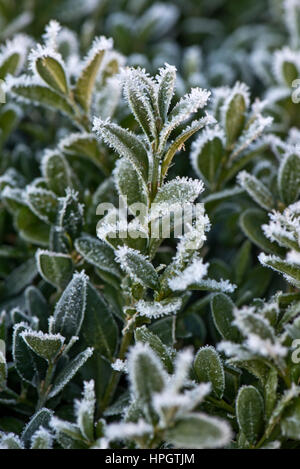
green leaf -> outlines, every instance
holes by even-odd
[[[291,62],[293,61],[284,60],[282,64],[282,70],[281,72],[285,82],[288,87],[291,87],[294,81],[294,80],[298,79],[299,75],[298,64],[296,63]]]
[[[66,196],[60,199],[60,203],[58,217],[58,223],[61,228],[69,234],[72,239],[76,239],[80,235],[83,223],[83,205],[79,203],[78,197],[78,193],[77,193],[70,189],[67,189]]]
[[[284,413],[281,420],[281,430],[284,437],[288,439],[299,440],[300,438],[300,404],[299,400],[295,400],[295,401]]]
[[[22,333],[28,330],[28,327],[21,322],[14,327],[13,340],[13,354],[14,364],[19,375],[23,380],[32,385],[33,380],[37,373],[36,365],[32,351],[28,347],[24,341]]]
[[[46,300],[40,291],[40,290],[33,286],[29,286],[25,291],[25,300],[26,310],[30,316],[39,318],[39,328],[42,330],[46,330],[48,327],[48,315],[49,313],[48,304]]]
[[[14,75],[16,72],[19,66],[19,64],[21,60],[21,56],[19,53],[15,52],[6,57],[2,62],[0,65],[0,78],[3,79],[8,75]]]
[[[138,173],[144,180],[147,184],[148,178],[149,164],[147,151],[141,140],[131,132],[109,121],[101,121],[101,119],[95,118],[93,130],[95,131],[99,139],[103,139],[107,145],[108,145],[119,154],[119,156],[127,158],[132,164]]]
[[[220,399],[222,399],[225,387],[225,378],[223,365],[219,355],[216,351],[214,347],[210,346],[200,348],[196,355],[194,362],[194,370],[199,382],[211,382],[213,393]]]
[[[58,196],[64,196],[67,187],[73,187],[72,178],[72,172],[70,167],[67,161],[64,156],[60,153],[56,151],[48,151],[44,155],[41,166],[43,177],[47,180],[47,185],[51,191],[52,191]]]
[[[15,296],[23,290],[30,284],[31,284],[37,275],[38,272],[36,266],[35,258],[31,258],[26,261],[17,267],[9,274],[5,280],[4,287],[4,291],[7,296]]]
[[[21,333],[23,339],[30,349],[34,351],[38,355],[43,358],[49,361],[53,360],[58,354],[62,349],[65,339],[59,334],[54,335],[52,334],[44,334],[40,331],[38,332],[27,330]]]
[[[223,121],[226,133],[227,141],[227,147],[230,148],[235,142],[238,138],[242,132],[245,122],[245,114],[247,109],[248,99],[246,88],[242,85],[238,83],[226,101],[223,108]]]
[[[0,350],[0,391],[6,386],[7,374],[7,365],[5,356],[3,351]],[[1,342],[3,342],[2,340]]]
[[[299,196],[300,192],[300,154],[292,153],[285,156],[281,161],[278,173],[278,187],[281,198],[283,202],[287,205],[291,204],[297,200]]]
[[[59,288],[63,290],[69,282],[72,276],[73,270],[73,265],[72,258],[68,255],[60,253],[53,252],[41,250],[38,250],[36,254],[36,258],[38,269],[40,274],[44,279],[55,287]]]
[[[16,127],[19,121],[20,117],[21,117],[20,112],[16,106],[12,107],[13,106],[7,106],[1,109],[0,120],[0,125],[1,137],[0,139],[2,142],[5,141]]]
[[[272,195],[268,188],[258,179],[254,176],[244,171],[238,174],[238,179],[240,184],[247,192],[252,199],[259,205],[266,210],[270,211],[275,208],[275,203]]]
[[[130,378],[135,396],[146,408],[151,408],[151,404],[153,396],[156,393],[162,392],[165,385],[167,376],[160,361],[157,356],[148,345],[138,343],[132,350],[129,356],[128,361],[129,376]]]
[[[5,434],[1,435],[0,439],[1,449],[10,449],[15,450],[20,449],[24,449],[22,442],[17,435],[15,435],[12,433],[7,433],[9,434]]]
[[[58,200],[55,194],[51,191],[31,186],[28,186],[26,194],[29,207],[36,216],[46,223],[51,224],[55,223],[57,215],[58,207]]]
[[[126,247],[120,247],[116,252],[116,260],[120,263],[121,267],[130,277],[133,281],[142,285],[146,288],[151,288],[158,291],[159,285],[159,279],[158,275],[151,262],[144,256],[136,250]]]
[[[141,71],[133,68],[127,68],[124,73],[124,93],[133,114],[150,142],[155,139],[157,135],[156,122],[156,117],[152,105],[150,97],[146,92],[142,77],[141,76]],[[154,87],[149,79],[148,86],[152,86],[152,96],[155,92]]]
[[[48,397],[51,398],[55,397],[71,380],[77,372],[93,354],[93,348],[88,348],[80,353],[66,365],[54,380],[53,385],[49,394]]]
[[[269,419],[275,407],[277,400],[278,375],[277,369],[271,368],[268,373],[268,375],[265,383],[264,392],[265,410],[266,418]]]
[[[174,92],[175,83],[176,79],[176,68],[167,64],[166,63],[165,68],[160,68],[160,73],[157,78],[159,84],[157,93],[157,97],[160,116],[163,122],[166,119],[172,99]]]
[[[106,243],[98,239],[88,235],[85,235],[81,237],[76,239],[75,244],[75,248],[86,261],[99,269],[112,275],[118,279],[122,278],[122,273],[119,266],[115,260],[115,255],[113,249]]]
[[[201,135],[198,140],[194,143],[191,158],[194,167],[197,173],[202,176],[211,187],[217,179],[220,171],[220,164],[225,152],[222,138],[218,135],[213,136],[208,130],[207,134],[207,138]]]
[[[54,57],[45,55],[36,58],[35,64],[36,70],[41,77],[49,86],[55,90],[64,94],[68,94],[68,84],[65,71],[62,63]]]
[[[300,269],[299,264],[295,264],[275,256],[269,256],[261,253],[259,257],[260,262],[265,266],[267,266],[280,273],[284,275],[287,280],[299,288],[300,286]]]
[[[49,242],[50,229],[49,225],[44,222],[39,218],[27,207],[22,207],[18,212],[16,219],[16,225],[20,236],[26,241],[30,243],[39,245],[44,246],[48,246]]]
[[[36,431],[37,431],[42,427],[46,429],[50,429],[50,421],[53,415],[53,411],[46,408],[42,408],[37,412],[35,413],[26,426],[22,434],[22,439],[24,443],[25,447],[29,447],[32,438]]]
[[[204,414],[198,413],[190,413],[177,420],[173,428],[167,430],[166,435],[166,439],[173,445],[178,448],[204,449],[217,448],[226,446],[229,443],[231,435],[231,430],[227,423],[218,418],[210,417]]]
[[[39,449],[37,450],[46,449],[52,449],[53,438],[51,433],[42,427],[43,428],[41,428],[35,432],[31,439],[31,445],[30,449]]]
[[[58,93],[45,86],[38,85],[33,83],[26,84],[21,82],[18,85],[17,83],[11,88],[12,93],[23,99],[27,102],[52,108],[60,111],[65,114],[74,119],[74,111],[72,105],[62,96]]]
[[[262,225],[267,224],[269,220],[267,214],[261,210],[257,209],[248,209],[241,214],[239,222],[242,230],[247,237],[256,245],[260,248],[269,253],[273,253],[278,254],[284,252],[276,243],[272,243],[269,239],[267,239],[262,230]]]
[[[130,211],[132,204],[144,204],[148,208],[148,192],[143,180],[133,166],[129,160],[122,158],[117,163],[116,167],[114,171],[114,179],[119,193],[123,198]],[[139,214],[140,205],[137,208],[137,214],[139,218],[144,219],[143,214]],[[137,215],[134,212],[133,215]]]
[[[135,329],[135,340],[145,344],[148,344],[160,359],[169,373],[173,373],[173,362],[174,354],[170,348],[164,344],[158,336],[153,333],[145,326]]]
[[[103,148],[100,148],[96,137],[92,134],[85,132],[80,133],[74,133],[60,141],[59,146],[60,150],[65,153],[72,156],[74,155],[77,156],[87,158],[92,161],[103,171],[105,175],[109,176],[111,171],[112,161],[107,155]]]
[[[51,333],[61,333],[68,341],[74,336],[78,335],[84,318],[86,307],[86,297],[88,277],[82,272],[80,273],[75,273],[71,281],[66,288],[56,305],[52,325]]]
[[[87,297],[85,317],[81,329],[81,334],[86,344],[94,348],[94,354],[100,353],[99,354],[111,360],[114,356],[117,348],[119,334],[117,325],[106,302],[105,301],[102,296],[91,283],[88,283],[87,290]]]
[[[85,112],[89,113],[91,104],[93,91],[99,70],[106,50],[111,48],[112,42],[102,37],[94,40],[91,50],[86,58],[76,83],[74,93],[75,98],[81,106]]]
[[[200,119],[201,120],[194,121],[180,133],[178,137],[176,137],[175,141],[170,144],[164,158],[162,165],[162,176],[165,177],[175,154],[184,147],[185,142],[198,131],[202,129],[206,125],[212,123],[212,119],[209,115],[205,117]]]
[[[243,386],[239,391],[236,403],[236,413],[239,426],[241,431],[243,432],[250,444],[255,444],[261,435],[264,427],[264,405],[262,397],[258,390],[253,386]]]

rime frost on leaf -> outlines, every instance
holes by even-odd
[[[292,64],[298,72],[298,75],[300,70],[299,65],[300,56],[299,52],[294,51],[288,47],[284,47],[283,49],[275,51],[274,55],[273,68],[274,73],[275,77],[279,83],[286,86],[288,85],[284,73],[284,64],[287,63]]]
[[[270,339],[263,339],[255,334],[249,334],[247,339],[246,344],[250,351],[257,355],[262,356],[267,358],[271,358],[276,360],[279,357],[284,357],[288,354],[288,349],[280,344],[277,340],[273,344]]]
[[[112,369],[119,372],[127,372],[127,362],[120,359],[116,359],[111,365]]]
[[[121,267],[131,278],[134,281],[141,284],[145,287],[149,287],[154,289],[158,289],[158,275],[154,268],[149,259],[142,255],[139,251],[124,246],[119,248],[116,252],[116,260],[120,263]]]
[[[195,257],[189,266],[173,278],[168,281],[170,287],[173,291],[184,290],[188,288],[191,284],[196,283],[202,280],[207,274],[208,268],[208,264],[204,264],[202,259],[195,256]]]
[[[107,426],[105,431],[105,435],[108,440],[114,440],[133,439],[145,436],[150,436],[153,432],[153,427],[148,423],[144,420],[140,419],[137,423],[132,422],[128,422],[113,424],[113,423]]]
[[[44,42],[46,47],[50,49],[55,50],[57,46],[57,39],[58,35],[61,30],[61,25],[56,20],[52,20],[46,25],[45,29],[45,33],[43,35]]]
[[[104,51],[112,49],[113,45],[113,41],[110,37],[108,40],[105,36],[101,36],[94,39],[92,46],[84,59],[82,63],[81,68],[84,69],[93,61],[95,57],[99,52],[100,51]]]
[[[254,142],[262,135],[266,128],[270,127],[273,121],[273,117],[264,117],[260,114],[258,114],[253,121],[247,130],[245,130],[239,139],[233,151],[231,158],[234,158],[247,148]]]
[[[18,74],[22,69],[24,65],[29,47],[32,45],[32,41],[29,37],[24,34],[18,34],[12,40],[7,40],[5,44],[2,45],[0,49],[0,67],[13,55],[18,54],[19,58],[17,67],[14,74]]]
[[[155,301],[151,301],[139,300],[135,306],[137,311],[141,316],[145,316],[149,318],[157,318],[170,315],[175,314],[179,311],[182,305],[182,298],[171,298],[173,299],[163,300],[161,302]]]

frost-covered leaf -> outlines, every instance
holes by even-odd
[[[0,390],[4,387],[6,386],[7,372],[7,365],[5,356],[4,351],[0,350]]]
[[[88,277],[82,272],[80,273],[75,273],[71,281],[66,288],[56,305],[54,313],[54,316],[51,328],[51,333],[61,333],[68,341],[74,336],[78,335],[83,321],[86,307],[86,300]]]
[[[173,130],[181,124],[185,122],[196,112],[204,107],[207,103],[210,96],[210,92],[206,90],[199,88],[193,88],[190,93],[181,98],[179,102],[174,106],[168,117],[167,121],[162,129],[160,136],[160,145],[158,151],[160,154],[164,148],[169,137]]]
[[[134,134],[127,130],[122,128],[108,120],[102,121],[98,118],[94,118],[94,125],[93,129],[96,133],[99,139],[103,139],[107,145],[108,145],[120,155],[118,156],[124,157],[129,160],[142,178],[147,182],[148,178],[149,163],[148,156],[146,149],[142,142]]]
[[[245,122],[245,114],[247,109],[249,105],[249,91],[246,85],[241,83],[237,83],[228,96],[225,101],[223,105],[222,112],[222,119],[223,125],[225,129],[226,135],[227,147],[231,147],[240,135],[243,129]]]
[[[177,177],[163,185],[158,191],[152,205],[157,204],[161,205],[166,204],[171,205],[175,204],[179,204],[183,206],[190,203],[194,202],[203,191],[204,189],[202,181],[196,179],[182,178]]]
[[[73,187],[71,169],[67,161],[61,153],[57,151],[51,151],[46,151],[41,164],[41,168],[43,176],[46,179],[49,189],[54,192],[58,196],[64,196],[67,187]]]
[[[82,68],[76,83],[74,94],[76,99],[85,111],[88,112],[90,111],[92,96],[99,69],[103,60],[104,55],[106,51],[112,48],[112,40],[107,39],[103,36],[95,39],[90,50],[87,55],[82,65]]]
[[[262,252],[259,256],[259,260],[263,266],[267,266],[278,272],[283,274],[287,281],[293,284],[298,287],[300,286],[300,267],[298,263],[294,263],[276,256],[272,255],[266,255]]]
[[[125,247],[120,247],[116,252],[116,259],[120,264],[121,268],[128,274],[133,281],[142,285],[146,288],[151,288],[157,291],[159,284],[158,274],[151,263],[147,258],[137,251],[133,249]]]
[[[65,67],[61,55],[48,47],[42,46],[38,44],[37,48],[32,50],[29,57],[31,68],[36,74],[40,76],[45,83],[55,90],[63,94],[68,94],[68,82],[66,74]]]
[[[233,324],[234,316],[233,312],[234,308],[234,304],[230,298],[226,294],[220,293],[213,296],[211,300],[211,308],[214,321],[215,325],[217,329],[224,339],[229,340],[236,341],[239,337],[239,333],[237,329]]]
[[[217,178],[220,171],[219,167],[225,151],[225,136],[223,131],[217,127],[210,129],[205,129],[199,137],[193,143],[190,157],[192,165],[195,171],[199,176],[204,178],[211,186]]]
[[[281,247],[280,249],[277,244],[271,242],[265,235],[262,229],[262,227],[268,220],[267,216],[262,210],[250,208],[243,212],[240,217],[240,225],[245,235],[256,245],[260,248],[269,253],[273,253],[278,254],[282,253]]]
[[[258,390],[253,386],[243,386],[239,391],[236,403],[236,413],[239,426],[241,430],[244,434],[246,438],[251,444],[255,444],[261,435],[264,425],[263,421],[264,411],[264,405],[262,397]]]
[[[75,244],[76,249],[87,262],[93,265],[102,271],[106,272],[114,276],[114,277],[121,278],[121,271],[119,266],[115,260],[115,255],[113,249],[106,243],[98,239],[88,235],[86,235],[76,239]]]
[[[63,346],[65,339],[59,334],[54,335],[52,334],[45,334],[41,332],[37,332],[28,330],[22,332],[21,336],[25,342],[35,353],[44,358],[50,361],[54,359],[61,350]]]
[[[7,84],[9,90],[18,100],[43,106],[58,110],[65,114],[73,119],[75,118],[73,107],[65,98],[55,91],[47,87],[42,85],[34,79],[30,77],[21,77],[20,78],[10,79]]]
[[[36,254],[37,265],[40,274],[44,279],[46,281],[50,283],[54,286],[61,289],[65,288],[69,282],[72,276],[73,270],[73,264],[72,260],[70,256],[65,254],[41,250],[38,250]]]
[[[167,298],[163,300],[159,301],[149,301],[141,300],[137,302],[135,307],[137,311],[141,316],[145,316],[149,318],[158,318],[163,316],[167,316],[172,314],[176,314],[182,306],[182,300],[179,296],[178,298]]]
[[[214,347],[210,346],[211,347],[206,347],[200,348],[196,355],[194,363],[194,369],[197,377],[200,382],[210,382],[213,390],[217,397],[221,399],[223,395],[225,387],[225,377],[223,365],[219,355],[216,351]]]
[[[128,368],[130,380],[132,384],[132,388],[135,398],[137,399],[147,408],[151,407],[152,399],[155,393],[161,392],[165,387],[167,375],[160,361],[157,356],[148,345],[139,343],[137,343],[131,350],[128,359]]]
[[[78,198],[78,193],[68,188],[66,191],[66,196],[59,200],[60,204],[59,206],[58,221],[59,226],[65,230],[71,237],[73,239],[79,236],[82,227],[83,221],[83,205],[79,202]]]
[[[172,372],[173,368],[172,358],[174,353],[173,353],[172,349],[164,344],[157,335],[154,334],[145,326],[135,329],[135,340],[149,345],[152,349],[159,357],[168,372]]]
[[[274,201],[272,195],[266,186],[259,180],[254,176],[245,171],[238,174],[238,180],[240,184],[248,193],[253,200],[263,208],[269,211],[274,208]]]
[[[176,68],[168,64],[165,64],[165,67],[159,70],[159,75],[157,75],[158,87],[157,93],[158,105],[161,119],[164,121],[166,119],[172,99],[174,93],[174,89],[176,78]]]
[[[28,325],[23,323],[19,323],[14,327],[13,340],[13,356],[14,364],[19,375],[23,380],[29,383],[32,383],[34,378],[38,372],[37,368],[37,364],[35,360],[32,351],[28,347],[25,342],[21,334],[29,329]]]
[[[126,68],[123,72],[122,76],[124,84],[124,94],[132,111],[133,114],[151,143],[156,137],[157,132],[156,125],[156,116],[151,102],[151,98],[155,93],[155,85],[151,83],[151,81],[143,70],[131,68]],[[153,88],[148,94],[147,89],[148,86]],[[149,85],[146,87],[145,84]]]
[[[94,348],[94,352],[111,360],[116,351],[118,340],[118,328],[109,308],[102,296],[91,283],[88,283],[87,288],[87,293],[85,317],[81,329],[82,336],[86,344]]]
[[[54,412],[46,408],[42,408],[33,415],[29,422],[24,429],[22,436],[22,440],[26,448],[30,447],[31,440],[35,433],[42,427],[45,429],[49,429],[49,424]]]
[[[51,191],[40,188],[37,188],[33,186],[27,186],[26,196],[27,202],[30,208],[34,214],[46,223],[52,224],[55,223],[57,214],[58,206],[58,200],[54,193]]]
[[[59,149],[64,153],[71,156],[75,155],[81,157],[88,158],[101,168],[104,174],[110,174],[110,170],[111,162],[107,158],[104,151],[100,148],[96,138],[92,133],[84,132],[80,132],[76,133],[73,133],[67,137],[63,138],[59,143]]]
[[[39,449],[37,450],[46,449],[52,449],[53,441],[53,437],[51,433],[49,431],[42,427],[40,427],[40,429],[36,431],[33,435],[31,439],[31,445],[30,449]]]
[[[299,401],[295,400],[295,402],[285,411],[281,420],[281,430],[285,438],[299,440],[300,436],[299,432],[300,430],[300,406]]]
[[[114,172],[114,179],[119,195],[123,198],[124,202],[132,213],[133,215],[137,215],[141,218],[146,216],[139,213],[139,212],[143,203],[147,208],[148,204],[148,192],[143,180],[139,175],[130,161],[125,158],[121,158],[117,163]],[[133,209],[136,209],[137,213],[133,213]],[[136,206],[133,204],[137,204]]]
[[[77,424],[84,438],[89,441],[93,441],[94,437],[94,416],[96,400],[95,395],[94,385],[94,381],[92,380],[89,382],[84,382],[84,388],[83,397],[80,401],[76,401],[75,405],[75,409],[77,418]]]
[[[49,394],[49,398],[55,397],[58,393],[62,391],[62,390],[74,376],[77,372],[93,354],[93,348],[88,348],[80,353],[67,364],[57,376],[54,380],[53,385]]]
[[[178,420],[173,428],[168,430],[166,434],[166,437],[168,441],[178,448],[190,448],[192,449],[217,448],[226,446],[230,442],[231,434],[231,430],[227,423],[217,418],[198,413],[192,413],[186,415]]]
[[[298,199],[300,192],[300,154],[296,153],[290,153],[285,156],[282,160],[279,168],[278,175],[278,187],[281,198],[286,205],[292,204],[294,202]]]
[[[10,449],[15,450],[20,449],[24,449],[24,445],[19,436],[13,433],[10,433],[6,434],[0,435],[0,449]]]
[[[173,158],[177,151],[179,151],[184,148],[185,142],[198,131],[202,129],[205,125],[213,124],[215,121],[213,117],[209,115],[205,115],[207,116],[197,120],[193,121],[190,125],[185,128],[173,142],[171,142],[165,155],[162,165],[162,173],[163,177],[165,177],[173,159]]]

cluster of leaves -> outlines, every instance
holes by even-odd
[[[128,2],[127,13],[120,13],[118,2],[88,2],[88,8],[73,20],[84,21],[82,37],[53,20],[47,25],[40,44],[22,32],[7,40],[0,48],[0,74],[8,102],[0,107],[0,444],[2,448],[237,448],[300,448],[300,369],[298,350],[300,335],[300,206],[300,163],[297,105],[292,99],[292,85],[299,72],[300,3],[296,0],[272,3],[275,25],[284,12],[279,32],[264,24],[237,28],[228,19],[225,32],[220,30],[209,48],[204,40],[205,63],[197,46],[186,48],[179,61],[170,55],[175,39],[167,44],[175,23],[184,25],[176,40],[194,42],[191,19],[197,9],[192,0],[180,16],[181,1],[169,5],[144,2]],[[30,22],[30,6],[27,18],[17,16],[11,26],[10,6],[5,6],[3,39]],[[127,59],[114,49],[113,41],[102,36],[94,39],[83,59],[81,52],[97,30],[99,17],[105,18],[101,30],[112,34]],[[209,2],[213,19],[226,9],[222,2]],[[59,8],[70,19],[70,1],[63,1]],[[244,16],[252,22],[254,11],[244,5]],[[267,38],[263,45],[252,40],[259,32]],[[217,54],[213,48],[221,37],[224,41]],[[249,76],[243,67],[247,59],[252,66]],[[204,19],[196,16],[195,30]],[[182,212],[189,217],[183,229]],[[167,61],[180,65],[179,73]],[[132,50],[134,42],[140,45],[140,50]],[[93,12],[93,21],[88,25],[89,13]],[[203,0],[203,12],[210,8]]]

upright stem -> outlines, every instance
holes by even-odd
[[[107,387],[103,398],[99,407],[99,413],[101,414],[107,407],[110,403],[116,391],[121,374],[118,370],[113,370]],[[121,342],[119,354],[117,359],[124,360],[128,349],[132,339],[133,331],[130,327],[124,335]]]
[[[42,408],[47,400],[50,389],[52,379],[55,367],[53,362],[49,362],[47,372],[45,378],[45,379],[41,384],[39,399],[37,404],[36,411],[37,411]]]

